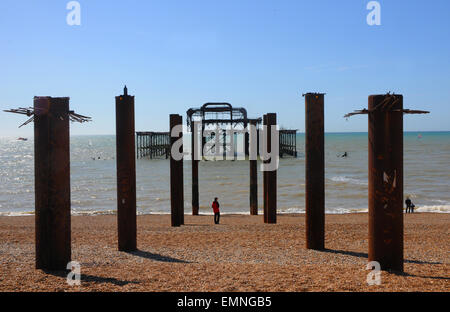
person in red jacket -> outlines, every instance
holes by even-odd
[[[217,196],[213,201],[212,206],[214,214],[214,220],[215,224],[219,224],[220,218],[220,211],[219,209],[220,207]]]

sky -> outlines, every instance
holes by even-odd
[[[380,0],[381,25],[367,25],[367,0],[291,0],[267,1],[233,0],[223,1],[79,0],[81,25],[68,26],[67,15],[71,13],[65,0],[0,0],[0,35],[0,110],[32,106],[34,96],[69,96],[71,109],[80,114],[91,116],[93,121],[87,124],[71,124],[71,135],[115,134],[115,96],[122,94],[124,84],[128,86],[129,93],[136,96],[136,131],[168,131],[169,113],[181,114],[185,122],[186,110],[210,102],[228,102],[237,107],[245,107],[252,119],[275,111],[280,126],[304,131],[304,92],[325,92],[325,131],[330,132],[367,131],[367,116],[356,116],[346,120],[343,115],[354,110],[367,107],[368,95],[392,92],[404,95],[404,108],[430,110],[430,115],[407,115],[403,125],[406,131],[450,131],[450,0],[421,1],[393,0]],[[0,136],[32,136],[33,125],[17,128],[27,117],[0,111]]]

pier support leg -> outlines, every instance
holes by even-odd
[[[36,268],[47,270],[66,270],[66,266],[71,260],[71,227],[70,176],[69,133],[69,98],[34,97],[35,117],[34,121],[35,153],[35,236]]]
[[[250,156],[249,155],[249,140],[250,140],[248,131],[247,130],[244,134],[244,152],[246,157]],[[244,129],[247,129],[248,125],[248,124],[246,121],[244,124]]]
[[[266,189],[267,187],[267,223],[272,224],[277,224],[277,170],[266,171],[267,176],[266,180],[267,184]],[[272,153],[272,138],[271,131],[275,128],[277,123],[276,118],[276,113],[268,113],[267,116],[267,136],[266,136],[268,151]],[[276,160],[272,159],[268,161],[271,162]]]
[[[267,178],[267,172],[263,170],[263,217],[264,223],[268,223],[268,217],[267,202],[268,194],[267,185],[268,187]],[[258,138],[261,138],[262,142],[262,145],[263,149],[266,148],[267,140],[267,131],[268,130],[264,131],[267,127],[264,129],[264,127],[263,127],[263,132],[262,133],[258,132]],[[263,115],[263,126],[265,126],[267,126],[267,115]]]
[[[305,166],[306,183],[305,184],[306,232],[306,249],[324,250],[325,246],[325,204],[324,161],[324,94],[309,93],[305,95],[305,155],[306,155]]]
[[[192,120],[191,127],[192,138],[191,141],[191,146],[192,168],[192,215],[195,216],[199,215],[199,178],[198,174],[199,162],[199,155],[197,151],[199,141],[198,140],[198,123]],[[202,136],[201,142],[202,146],[202,151],[199,153],[202,154],[203,152],[203,131]]]
[[[124,95],[116,97],[116,147],[117,169],[117,201],[118,237],[118,247],[119,251],[135,251],[137,247],[136,205],[136,178],[135,143],[135,125],[134,102],[134,96],[129,96],[125,90]]]
[[[369,148],[369,261],[376,261],[380,263],[382,270],[392,270],[403,272],[403,143],[403,112],[393,110],[403,110],[403,99],[402,95],[396,95],[395,102],[388,110],[381,108],[373,109],[379,104],[385,100],[386,95],[371,95],[369,99]]]
[[[257,160],[250,160],[250,214],[253,215],[258,215],[258,198],[257,193],[258,193],[257,172]]]
[[[257,124],[255,121],[254,123],[250,123],[250,128],[246,133],[248,136],[248,140],[251,145],[248,151],[249,160],[250,168],[250,210],[250,215],[258,215],[258,185],[257,154],[258,154],[257,147],[257,143],[258,137],[256,128]]]
[[[171,226],[176,227],[184,224],[184,198],[183,165],[183,158],[171,152],[170,163],[170,185],[171,207]],[[183,133],[181,128],[182,124],[182,116],[175,114],[170,114],[170,141],[171,151],[172,151],[175,143],[183,138]],[[183,147],[182,144],[179,148],[179,152],[183,155]],[[180,127],[179,132],[173,129],[178,126]]]

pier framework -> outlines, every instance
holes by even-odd
[[[297,130],[290,130],[283,129],[279,130],[279,154],[282,159],[284,155],[288,155],[293,157],[297,157]]]
[[[244,153],[247,158],[250,153],[250,138],[253,134],[247,129],[248,124],[254,126],[256,130],[251,139],[257,143],[256,151],[251,152],[259,156],[260,130],[264,118],[248,118],[247,109],[240,107],[233,107],[230,103],[207,103],[198,108],[191,108],[187,110],[187,128],[192,134],[191,145],[192,177],[192,215],[199,215],[199,161],[217,147],[223,151],[223,156],[234,159],[235,155],[229,155],[234,149],[234,135],[227,135],[226,131],[232,129],[235,133],[243,132],[244,144]],[[169,132],[136,132],[137,157],[154,159],[162,156],[168,158],[170,155],[171,141]],[[279,157],[288,156],[297,157],[297,130],[279,129]],[[276,223],[276,200],[271,197],[276,197],[276,174],[269,174],[270,179],[264,179],[265,186],[272,185],[271,189],[275,189],[269,192],[265,191],[263,195],[265,204],[270,200],[270,218],[269,211],[265,209],[264,221],[270,223]],[[258,215],[257,160],[249,159],[250,192],[249,196],[250,206],[250,215]],[[205,151],[205,145],[214,139],[209,150]],[[219,138],[215,137],[217,129],[223,134]],[[197,145],[198,151],[194,148],[194,142],[201,142]],[[265,144],[270,143],[270,137],[266,137]],[[209,135],[204,136],[205,132],[212,131]],[[272,118],[276,118],[276,114],[270,114]],[[277,126],[271,122],[270,127]],[[202,136],[199,137],[199,130]]]
[[[170,139],[169,132],[136,132],[136,142],[137,150],[136,148],[137,158],[143,158],[148,157],[151,159],[163,157],[168,158],[170,154]]]

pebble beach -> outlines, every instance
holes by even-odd
[[[0,292],[40,291],[83,292],[99,291],[104,292],[120,291],[127,292],[141,291],[188,292],[256,291],[269,292],[310,292],[325,291],[378,292],[393,291],[406,292],[429,291],[448,292],[450,288],[450,214],[422,213],[405,215],[404,243],[405,273],[400,273],[381,271],[381,285],[368,285],[367,281],[368,219],[367,213],[352,214],[332,214],[326,216],[326,251],[305,250],[304,227],[304,214],[279,215],[277,225],[262,224],[262,216],[230,215],[222,216],[220,225],[213,225],[212,216],[185,216],[185,225],[178,228],[170,228],[170,215],[138,215],[138,251],[129,253],[117,251],[116,215],[72,216],[72,260],[81,263],[81,286],[68,286],[66,279],[67,272],[45,272],[35,269],[34,234],[34,216],[0,217]]]

